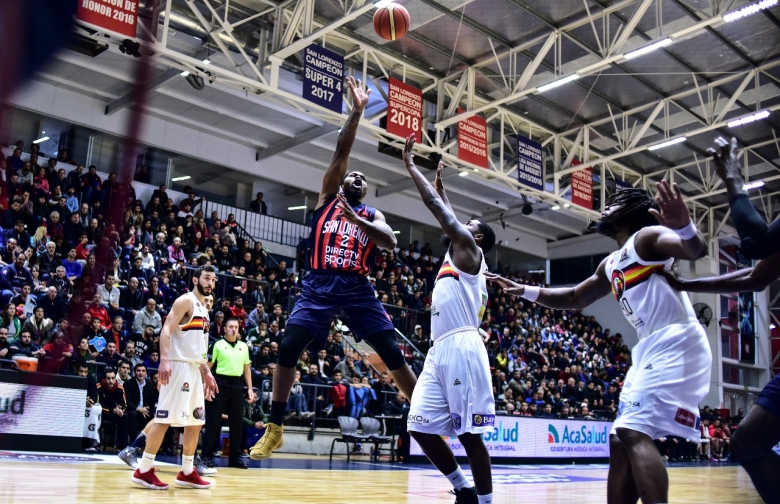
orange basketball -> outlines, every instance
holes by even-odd
[[[392,3],[384,7],[377,9],[373,17],[374,28],[377,34],[384,39],[389,40],[396,40],[404,36],[408,31],[410,24],[410,17],[408,11],[402,6],[396,3]]]

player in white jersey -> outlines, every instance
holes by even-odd
[[[160,394],[153,424],[146,433],[146,447],[139,465],[131,479],[135,483],[154,490],[164,490],[169,487],[156,477],[153,466],[155,457],[169,426],[184,426],[182,470],[178,473],[175,482],[178,486],[193,488],[209,488],[211,483],[202,479],[194,467],[194,458],[199,435],[205,420],[204,400],[212,400],[217,390],[216,382],[207,364],[209,313],[204,300],[212,293],[216,279],[214,267],[202,266],[193,273],[193,291],[181,296],[174,302],[160,334],[160,363],[158,371]]]
[[[431,313],[431,346],[413,394],[408,419],[408,429],[434,466],[447,476],[453,485],[457,504],[488,504],[492,502],[492,482],[490,457],[482,438],[482,433],[494,431],[495,408],[489,362],[486,349],[478,330],[484,314],[488,298],[485,274],[487,269],[484,256],[495,244],[495,235],[490,226],[478,220],[470,220],[464,224],[458,222],[445,194],[441,179],[442,164],[438,168],[434,188],[414,165],[412,152],[415,140],[414,134],[407,139],[404,154],[405,164],[426,205],[441,225],[448,249],[434,286]],[[458,436],[467,454],[475,486],[471,487],[443,436]]]
[[[594,275],[575,287],[554,289],[525,286],[491,274],[487,277],[505,288],[507,293],[556,309],[582,309],[612,292],[626,317],[636,329],[640,340],[632,351],[633,366],[628,372],[620,398],[619,413],[610,437],[610,467],[608,477],[608,504],[636,503],[639,498],[645,504],[668,503],[668,477],[663,460],[652,440],[668,434],[695,440],[700,438],[698,405],[709,389],[712,358],[706,335],[695,317],[687,295],[674,290],[663,276],[652,273],[670,269],[674,259],[696,260],[706,254],[706,244],[691,220],[678,186],[674,184],[674,193],[665,180],[657,186],[659,194],[655,201],[642,189],[627,189],[616,192],[607,199],[601,221],[595,224],[597,231],[616,240],[620,248],[602,261]]]

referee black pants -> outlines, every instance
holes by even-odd
[[[222,415],[226,413],[228,417],[230,444],[230,460],[235,461],[239,460],[242,450],[241,442],[242,434],[244,395],[242,377],[224,377],[217,375],[216,379],[219,388],[219,392],[212,401],[206,401],[206,413],[205,436],[203,446],[204,456],[211,458],[218,448],[222,424]]]

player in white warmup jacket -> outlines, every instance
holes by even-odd
[[[616,192],[607,199],[601,221],[596,224],[597,231],[616,240],[620,248],[604,259],[593,276],[573,288],[550,289],[520,285],[489,273],[488,278],[505,288],[507,293],[521,296],[530,301],[555,309],[582,309],[611,292],[639,336],[639,342],[632,350],[632,366],[627,375],[620,397],[619,412],[610,436],[610,467],[608,477],[608,504],[635,504],[639,498],[645,504],[668,503],[668,477],[664,463],[652,440],[668,434],[695,440],[700,438],[698,405],[709,390],[712,359],[706,335],[695,317],[688,295],[672,288],[660,272],[669,270],[675,259],[695,260],[706,254],[706,244],[693,223],[676,184],[673,193],[668,183],[657,184],[659,194],[655,201],[642,189],[628,189]]]
[[[414,133],[407,140],[404,152],[404,162],[426,205],[440,223],[448,249],[434,285],[431,312],[431,346],[413,394],[408,419],[408,430],[431,461],[453,484],[457,504],[490,504],[492,500],[492,483],[490,457],[482,438],[482,433],[494,431],[495,408],[489,362],[484,343],[478,330],[486,308],[488,296],[485,273],[487,269],[484,256],[495,244],[495,234],[487,224],[475,219],[462,224],[458,221],[449,204],[441,180],[441,162],[438,169],[434,188],[413,163],[412,151],[415,139]],[[458,437],[468,456],[475,487],[470,485],[442,435]]]

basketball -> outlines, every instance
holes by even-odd
[[[408,11],[402,6],[396,3],[392,3],[387,6],[378,9],[373,16],[374,29],[379,36],[387,40],[396,40],[404,36],[408,31],[410,24],[410,17]]]

